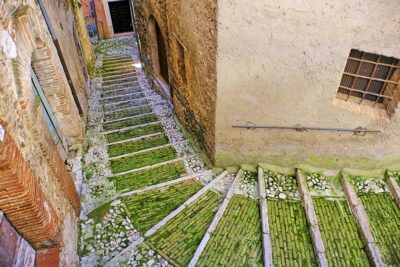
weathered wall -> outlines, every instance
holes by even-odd
[[[217,5],[216,1],[196,0],[183,0],[179,1],[171,0],[167,0],[169,35],[169,62],[173,100],[177,113],[178,117],[183,124],[198,142],[202,148],[211,159],[213,159],[215,139],[215,114],[216,92],[216,42],[217,34],[216,30],[217,24],[216,18],[217,10]]]
[[[59,125],[61,135],[78,141],[83,135],[83,123],[75,105],[60,61],[37,2],[33,0],[15,1],[0,0],[0,77],[0,123],[5,130],[5,134],[0,142],[1,180],[8,190],[0,190],[1,196],[0,210],[3,210],[17,230],[37,248],[57,246],[61,245],[60,261],[66,266],[70,266],[77,261],[76,249],[77,241],[76,224],[80,209],[79,199],[73,180],[64,163],[66,154],[55,142],[43,117],[44,110],[32,90],[30,67],[33,65]],[[69,47],[68,54],[72,54],[73,47]],[[63,21],[64,16],[60,15],[59,18]],[[60,9],[57,16],[64,10]]]
[[[172,98],[179,120],[198,142],[207,155],[212,159],[214,152],[215,128],[216,71],[216,1],[175,0],[157,1],[144,0],[135,2],[136,24],[141,46],[142,57],[147,75],[153,78],[153,84],[157,87],[158,70],[157,57],[157,45],[156,38],[150,17],[153,16],[159,25],[167,44],[168,54],[169,82]]]
[[[50,0],[43,0],[53,28],[57,38],[69,72],[71,76],[71,80],[76,91],[85,118],[86,118],[88,109],[87,96],[87,87],[88,83],[86,81],[88,77],[85,77],[82,67],[85,63],[80,52],[79,41],[75,26],[74,11],[71,4],[71,1],[67,0],[58,1]]]
[[[157,71],[156,69],[157,62],[155,62],[154,53],[157,49],[157,45],[154,34],[151,28],[152,21],[152,17],[156,20],[160,28],[164,38],[167,43],[168,37],[168,32],[166,12],[167,12],[165,0],[138,0],[132,2],[134,6],[135,14],[135,21],[137,33],[139,37],[140,41],[139,43],[141,51],[142,61],[145,71],[149,78],[148,80],[154,84],[155,75]]]
[[[282,164],[290,164],[325,155],[334,166],[336,157],[367,157],[374,159],[381,159],[399,155],[400,141],[400,112],[395,113],[390,119],[382,112],[335,100],[335,96],[350,49],[354,48],[369,52],[400,58],[399,42],[400,38],[400,17],[398,13],[398,1],[393,0],[385,1],[335,1],[331,3],[316,0],[300,1],[256,1],[220,0],[218,4],[218,44],[217,61],[218,85],[216,131],[216,156],[218,165],[272,161]],[[294,126],[298,124],[305,126],[350,128],[363,127],[380,130],[382,134],[368,134],[364,136],[356,136],[351,133],[323,132],[298,132],[291,130],[257,130],[233,129],[231,125],[246,125],[247,123],[276,126]],[[360,159],[354,158],[353,163]]]
[[[82,53],[83,58],[89,72],[93,73],[94,69],[94,63],[95,57],[87,29],[85,20],[84,15],[85,11],[82,9],[88,9],[86,5],[78,0],[72,0],[72,5],[74,14],[75,22],[75,28],[78,34],[80,46]],[[87,90],[91,86],[89,85],[90,79],[87,77],[85,77],[87,84]],[[89,15],[90,13],[90,4],[89,6]]]

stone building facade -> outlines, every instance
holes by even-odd
[[[0,214],[0,228],[6,227],[8,222],[19,235],[19,239],[15,239],[13,231],[6,231],[0,239],[9,238],[16,242],[15,250],[25,251],[16,240],[25,240],[34,251],[36,266],[73,266],[77,261],[77,222],[80,212],[80,198],[74,183],[74,178],[67,167],[68,160],[76,155],[76,149],[83,143],[87,108],[87,99],[89,80],[84,68],[86,59],[91,57],[90,43],[85,32],[75,30],[79,20],[75,20],[75,12],[81,10],[70,1],[44,1],[24,0],[16,1],[0,0],[0,7]],[[0,247],[0,255],[4,256],[3,251],[4,247]]]
[[[142,59],[145,70],[154,86],[174,103],[177,115],[181,122],[198,142],[208,157],[213,158],[215,153],[215,132],[216,84],[217,76],[216,69],[217,5],[208,1],[176,1],[172,0],[160,1],[143,0],[134,2],[136,28],[139,36]]]
[[[356,2],[338,1],[328,6],[321,2],[312,0],[295,4],[291,1],[225,1],[140,0],[133,1],[143,63],[147,74],[154,79],[154,85],[171,97],[180,120],[199,142],[206,153],[218,167],[244,163],[270,162],[291,166],[301,163],[313,163],[333,167],[353,167],[386,166],[398,164],[400,117],[397,107],[399,97],[399,57],[398,42],[400,35],[397,25],[399,20],[395,1]],[[358,128],[377,131],[367,133],[354,130]],[[271,129],[256,129],[251,126],[267,126]],[[162,48],[162,40],[157,32],[161,32],[166,49]],[[163,58],[167,58],[167,68],[163,67]],[[232,126],[243,126],[249,128],[236,128]]]

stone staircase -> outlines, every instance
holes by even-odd
[[[181,132],[170,104],[149,88],[142,70],[133,68],[134,61],[130,55],[103,55],[103,74],[92,97],[91,126],[88,130],[90,143],[85,162],[85,186],[84,190],[80,253],[82,266],[314,266],[400,266],[400,204],[399,173],[382,170],[375,173],[346,169],[333,171],[306,166],[287,168],[261,163],[257,166],[244,166],[217,171],[208,170]]]

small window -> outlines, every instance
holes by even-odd
[[[363,52],[358,50],[352,49],[348,58],[336,97],[342,100],[370,106],[374,107],[387,109],[389,106],[393,106],[395,100],[398,93],[398,87],[400,75],[400,68],[398,59],[381,55]]]
[[[187,81],[186,71],[185,58],[185,48],[179,40],[177,38],[176,42],[177,46],[177,66],[179,74],[180,77],[183,84],[186,85]]]

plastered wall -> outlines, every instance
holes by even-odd
[[[400,115],[398,110],[390,119],[384,112],[334,100],[349,51],[353,48],[368,52],[400,58],[399,42],[400,38],[400,27],[399,2],[395,0],[378,1],[374,0],[354,1],[325,1],[309,0],[299,1],[258,0],[250,1],[228,0],[218,0],[217,98],[216,129],[216,165],[225,166],[240,163],[273,162],[281,164],[294,164],[321,157],[327,157],[332,166],[344,158],[352,158],[345,165],[351,166],[355,162],[372,162],[361,158],[380,160],[389,164],[395,162],[400,150]],[[262,130],[233,129],[231,125],[245,125],[249,123],[258,125],[285,126],[301,126],[351,128],[362,127],[381,130],[381,134],[368,134],[364,136],[356,136],[351,133],[281,130]]]

